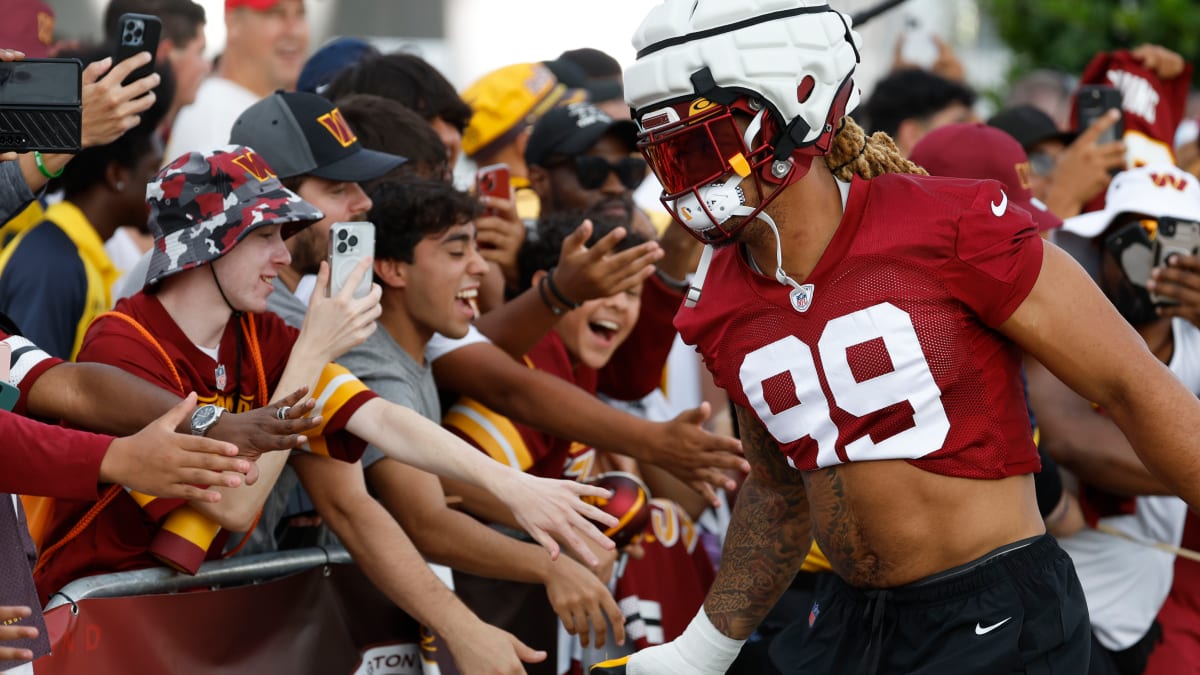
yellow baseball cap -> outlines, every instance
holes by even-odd
[[[488,73],[469,86],[462,94],[463,100],[471,107],[473,114],[463,134],[462,147],[467,156],[473,156],[481,150],[532,125],[548,110],[559,104],[586,98],[586,91],[569,89],[561,83],[547,67],[540,62],[512,64]]]

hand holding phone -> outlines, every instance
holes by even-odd
[[[364,221],[334,223],[331,227],[329,259],[330,271],[330,281],[329,296],[337,295],[348,282],[357,265],[365,258],[374,256],[375,242],[375,227],[373,223]],[[353,298],[362,298],[370,293],[373,280],[373,275],[369,269],[360,279],[353,293]]]
[[[1166,266],[1170,258],[1175,255],[1194,256],[1200,254],[1200,222],[1163,216],[1158,219],[1157,232],[1153,242],[1153,267]],[[1176,298],[1151,293],[1151,299],[1157,305],[1175,305],[1180,303]]]
[[[1078,132],[1084,132],[1098,119],[1112,109],[1122,110],[1123,99],[1119,90],[1109,85],[1082,85],[1077,93],[1075,126]],[[1104,144],[1121,140],[1124,134],[1123,119],[1119,119],[1096,140],[1097,144]]]
[[[118,64],[140,52],[147,51],[151,56],[150,62],[134,70],[122,83],[127,84],[147,76],[154,72],[156,54],[161,34],[161,22],[157,16],[144,14],[125,13],[118,20],[118,32],[114,55],[113,64]]]

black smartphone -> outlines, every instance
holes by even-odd
[[[151,61],[133,72],[123,83],[126,84],[151,74],[155,67],[155,57],[161,34],[161,21],[157,16],[144,14],[125,13],[118,20],[118,31],[113,63],[114,66],[134,55],[147,50],[151,55]]]
[[[1200,222],[1163,216],[1158,219],[1157,233],[1153,241],[1153,263],[1155,267],[1166,265],[1169,258],[1174,255],[1197,256],[1200,252]],[[1158,305],[1178,304],[1176,300],[1157,295],[1151,293],[1151,299]]]
[[[1109,85],[1084,85],[1079,88],[1077,95],[1075,124],[1078,132],[1086,131],[1095,120],[1101,117],[1109,110],[1114,109],[1122,110],[1122,96],[1119,90]],[[1123,119],[1119,119],[1097,140],[1098,144],[1110,143],[1121,139],[1124,134]]]
[[[0,62],[0,152],[10,151],[25,152],[35,151],[75,153],[81,149],[82,94],[82,64],[75,59],[27,59],[13,62]]]

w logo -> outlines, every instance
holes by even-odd
[[[1150,173],[1150,178],[1156,187],[1161,188],[1170,187],[1182,192],[1186,189],[1188,180],[1184,177],[1173,174]]]
[[[335,108],[332,111],[317,118],[318,122],[329,131],[332,136],[344,147],[347,147],[355,142],[357,138],[346,121],[339,109]]]
[[[232,160],[233,162],[255,177],[260,183],[276,176],[276,174],[262,157],[253,151],[247,150],[241,154],[236,156]]]

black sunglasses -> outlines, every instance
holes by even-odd
[[[611,172],[616,174],[621,184],[629,190],[635,190],[647,176],[648,163],[641,157],[625,157],[614,163],[602,157],[590,155],[580,155],[573,158],[573,162],[577,181],[583,189],[594,190],[603,186]],[[556,165],[572,164],[572,160],[564,160]]]

